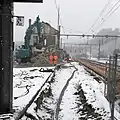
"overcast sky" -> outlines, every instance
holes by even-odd
[[[57,5],[61,6],[60,7],[61,24],[64,28],[65,33],[80,33],[78,34],[86,33],[98,17],[103,9],[105,5],[109,0],[56,0],[57,1]],[[35,4],[37,3],[14,3],[14,15],[23,16],[25,17],[25,23],[24,27],[19,27],[14,25],[14,32],[15,30],[14,39],[16,41],[22,41],[24,40],[25,32],[28,26],[28,22],[29,18],[32,18],[32,24],[38,15],[39,15],[41,20],[49,23],[54,27],[57,28],[57,13],[55,4],[55,0],[47,0],[43,0],[43,3]],[[98,30],[102,29],[103,28],[119,28],[120,26],[120,9],[119,9],[108,19],[104,23]],[[118,0],[110,0],[112,1],[106,10],[106,12],[102,15],[105,15],[112,7]],[[97,26],[100,24],[101,18],[96,25]],[[92,34],[91,30],[89,33]],[[60,32],[63,32],[63,28],[62,31]],[[16,22],[15,20],[14,23]]]

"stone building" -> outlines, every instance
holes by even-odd
[[[41,45],[42,47],[46,47],[52,45],[56,45],[57,43],[57,30],[54,28],[49,24],[45,22],[40,22],[39,15],[36,19],[36,20],[32,25],[31,23],[31,19],[29,19],[29,26],[26,32],[25,39],[25,44],[29,44],[31,46]]]
[[[49,24],[45,22],[42,22],[43,32],[43,37],[46,42],[45,41],[46,45],[45,43],[46,46],[52,45],[56,45],[57,43],[57,33],[58,31]]]

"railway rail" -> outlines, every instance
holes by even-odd
[[[36,101],[35,100],[42,91],[43,90],[42,88],[47,84],[45,83],[51,82],[48,80],[51,80],[56,75],[55,70],[61,68],[59,67],[63,68],[67,68],[69,67],[71,68],[69,69],[74,68],[72,74],[70,70],[70,75],[69,79],[68,76],[66,80],[63,85],[64,86],[61,86],[60,94],[59,95],[57,100],[55,104],[55,110],[53,110],[53,118],[51,119],[56,120],[58,120],[60,115],[60,105],[61,105],[64,94],[69,84],[69,83],[73,77],[76,71],[78,71],[78,69],[72,64],[68,66],[60,65],[56,66],[56,68],[54,70],[50,69],[46,70],[42,69],[38,70],[41,72],[48,72],[51,74],[48,77],[37,92],[36,93],[31,99],[29,102],[18,115],[15,119],[15,120],[19,120],[25,117],[30,118],[30,116],[28,116],[27,110],[28,110],[31,105],[32,107],[32,103]],[[80,63],[85,66],[97,73],[101,76],[105,77],[104,74],[105,65],[95,61],[92,61],[84,59],[80,59]]]
[[[60,68],[60,67],[64,68],[65,66],[60,65],[57,65],[54,70],[54,71],[50,70],[48,70],[40,69],[40,72],[50,72],[50,74],[41,87],[31,99],[27,105],[23,108],[23,110],[18,113],[16,118],[15,119],[15,120],[19,120],[23,118],[24,116],[28,117],[26,115],[27,111],[35,100],[36,100],[39,94],[41,94],[40,91],[41,93],[42,89],[46,84],[47,82],[48,84],[48,81],[52,80],[55,75],[55,71],[55,70]],[[60,93],[58,100],[56,104],[56,110],[54,112],[53,118],[54,117],[53,119],[56,120],[58,120],[60,106],[62,98],[66,89],[68,85],[70,80],[71,80],[74,75],[74,74],[77,70],[77,68],[75,68],[75,66],[71,64],[71,66],[66,66],[67,67],[66,68],[70,67],[74,67],[75,69],[72,73],[70,77],[71,78],[68,78],[67,82],[66,82],[64,87],[63,85],[62,91]]]
[[[50,74],[43,84],[33,97],[31,99],[28,104],[24,107],[22,111],[20,111],[15,119],[16,120],[20,120],[25,114],[28,109],[32,104],[35,100],[40,92],[44,86],[48,81],[48,80],[53,78],[55,72],[55,68],[54,70],[50,69],[46,70],[42,69],[39,70],[42,72],[50,72]]]
[[[100,62],[95,61],[87,59],[80,59],[79,62],[83,65],[96,73],[104,78],[105,78],[105,64]]]
[[[71,67],[74,67],[75,69],[71,75],[69,79],[68,77],[68,79],[60,94],[59,98],[57,102],[56,108],[54,116],[54,119],[52,120],[58,120],[59,118],[58,119],[59,115],[60,105],[62,101],[62,97],[64,96],[64,93],[68,86],[70,81],[73,77],[76,71],[78,71],[78,69],[74,66],[71,64]]]
[[[92,60],[86,59],[81,59],[79,60],[80,64],[82,64],[83,65],[94,72],[100,76],[104,78],[104,82],[107,83],[106,78],[105,80],[106,76],[106,68],[108,68],[108,62],[107,64],[105,63],[100,62]],[[118,96],[119,98],[120,94],[120,67],[118,64],[117,69],[117,76],[116,91],[116,96]]]

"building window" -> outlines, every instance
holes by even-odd
[[[45,38],[44,42],[44,46],[46,46],[47,43],[45,42],[47,42]]]
[[[39,43],[38,36],[33,36],[33,42],[34,44],[38,44]]]

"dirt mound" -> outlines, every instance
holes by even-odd
[[[39,54],[36,56],[31,58],[31,62],[33,65],[34,66],[40,66],[42,64],[49,64],[48,58],[48,54],[45,54],[41,53],[43,54]]]

